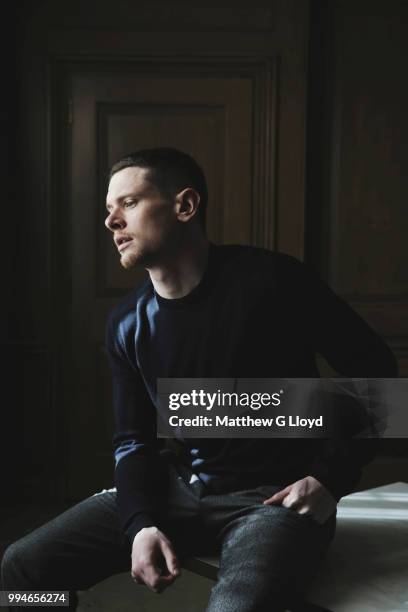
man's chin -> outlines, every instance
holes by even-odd
[[[121,265],[124,269],[130,269],[134,267],[143,263],[142,260],[143,258],[133,253],[124,253],[121,257],[120,261]]]
[[[148,255],[141,252],[134,252],[128,251],[130,252],[124,252],[121,256],[120,263],[124,269],[131,269],[136,266],[140,266],[144,267],[148,264],[149,259]]]

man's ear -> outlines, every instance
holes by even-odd
[[[192,188],[187,188],[177,194],[175,198],[177,214],[178,219],[183,222],[187,222],[197,214],[198,209],[200,201],[200,196],[196,190]]]

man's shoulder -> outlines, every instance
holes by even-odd
[[[268,262],[275,261],[280,263],[293,262],[301,263],[298,259],[291,255],[283,252],[262,247],[250,245],[236,244],[228,244],[226,245],[217,245],[216,247],[219,252],[230,258],[241,258],[256,261],[264,260]]]
[[[278,251],[255,246],[232,244],[234,245],[221,245],[217,247],[220,257],[228,264],[237,268],[241,274],[246,270],[252,274],[261,275],[266,274],[268,276],[272,274],[276,277],[283,280],[289,276],[302,275],[305,269],[305,265],[297,258],[289,254]]]
[[[144,298],[149,292],[151,288],[151,283],[149,279],[146,279],[130,291],[123,296],[110,312],[108,316],[108,324],[114,328],[122,324],[126,324],[126,326],[134,326],[136,321],[137,306],[138,302]]]

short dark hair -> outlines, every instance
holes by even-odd
[[[206,210],[208,198],[208,192],[206,179],[203,170],[191,156],[174,148],[166,147],[145,149],[126,155],[113,165],[109,174],[109,182],[114,174],[127,167],[137,167],[149,169],[149,179],[165,197],[172,197],[177,193],[185,188],[190,187],[196,190],[200,197],[200,202],[197,213],[200,224],[205,227]]]

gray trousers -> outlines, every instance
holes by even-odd
[[[238,484],[233,491],[223,492],[222,482],[209,486],[198,481],[189,485],[189,473],[186,469],[171,463],[167,466],[167,506],[163,530],[172,542],[180,559],[193,554],[220,553],[220,570],[208,604],[207,612],[280,612],[286,609],[296,610],[303,593],[312,580],[334,535],[336,519],[334,513],[323,526],[309,516],[281,506],[264,506],[261,502],[283,487],[267,485],[240,491]],[[70,590],[70,609],[76,610],[77,601],[76,591],[86,589],[114,574],[128,572],[131,580],[131,544],[123,535],[117,516],[115,488],[92,495],[8,547],[3,558],[1,572],[3,590]]]

